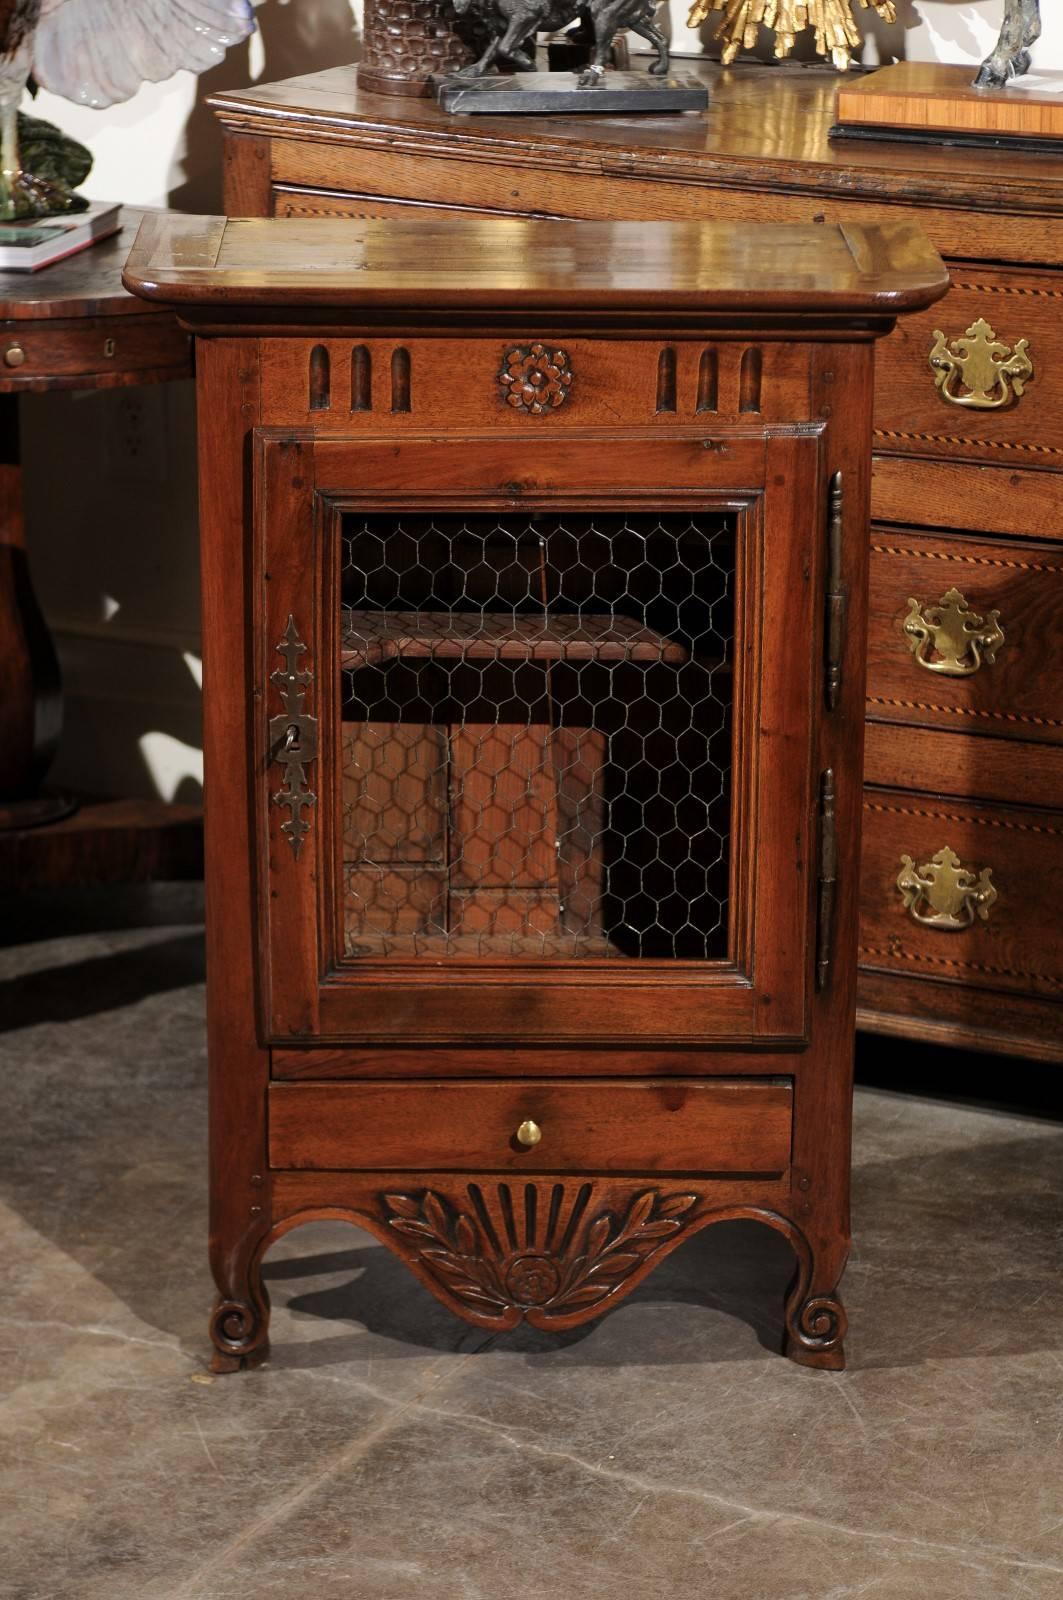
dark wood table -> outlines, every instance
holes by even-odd
[[[79,804],[70,796],[45,792],[42,787],[57,747],[62,724],[61,682],[56,651],[33,592],[25,543],[18,417],[18,395],[55,389],[100,389],[186,378],[193,374],[190,341],[168,309],[150,307],[124,290],[120,275],[142,213],[125,210],[122,230],[111,238],[35,274],[0,272],[0,799],[0,886],[9,888],[41,883],[143,879],[163,874],[183,877],[199,869],[197,808],[166,806],[162,801]]]

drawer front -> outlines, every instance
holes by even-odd
[[[990,989],[1063,999],[1063,940],[1059,910],[1063,891],[1063,814],[998,805],[975,806],[923,794],[866,788],[861,881],[861,964],[867,968],[925,976]]]
[[[868,680],[868,715],[873,719],[930,728],[945,728],[1032,741],[1063,743],[1063,548],[916,533],[907,528],[875,528],[872,537]]]
[[[864,781],[869,786],[934,793],[939,801],[945,796],[1029,807],[1055,809],[1063,795],[1063,744],[959,733],[870,719],[866,727]]]
[[[1017,466],[1058,466],[1063,464],[1063,285],[1058,278],[1019,269],[994,270],[951,263],[952,287],[944,299],[924,313],[900,320],[893,334],[880,345],[876,360],[875,441],[877,449],[949,459],[998,460]]]
[[[792,1116],[791,1080],[746,1078],[699,1083],[669,1079],[591,1084],[548,1082],[394,1084],[272,1084],[270,1091],[270,1162],[274,1168],[621,1172],[780,1173],[789,1165]]]
[[[165,370],[174,376],[184,369],[192,375],[191,340],[171,315],[153,314],[64,321],[9,321],[0,326],[0,382],[21,388],[76,387],[81,380],[120,383],[130,381],[128,374]]]
[[[974,463],[878,453],[873,458],[871,510],[873,518],[884,522],[994,534],[1014,535],[1023,538],[1058,538],[1063,531],[1060,503],[1061,480],[1057,473],[1037,465],[1018,465],[999,461]]]

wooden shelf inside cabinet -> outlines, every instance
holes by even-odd
[[[346,671],[399,658],[535,661],[661,662],[678,665],[689,658],[684,645],[664,637],[626,617],[610,615],[567,615],[523,616],[513,613],[346,611],[341,663]]]

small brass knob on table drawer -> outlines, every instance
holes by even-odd
[[[522,1146],[530,1148],[539,1143],[542,1137],[541,1127],[533,1120],[528,1119],[522,1122],[516,1130],[516,1140]]]
[[[16,368],[24,364],[26,360],[26,353],[23,347],[16,342],[8,346],[4,352],[4,362],[7,367]]]

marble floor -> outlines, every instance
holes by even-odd
[[[200,900],[188,887],[26,905],[0,954],[0,1242],[2,1365],[0,1376],[0,1596],[25,1600],[663,1600],[1063,1600],[1063,1128],[1045,1069],[1008,1071],[1009,1108],[976,1103],[976,1067],[953,1055],[863,1042],[862,1075],[883,1084],[904,1073],[908,1091],[862,1086],[856,1112],[855,1251],[847,1277],[850,1370],[840,1375],[800,1370],[775,1354],[789,1260],[785,1243],[750,1223],[726,1224],[690,1240],[611,1316],[575,1334],[487,1336],[454,1320],[367,1236],[333,1223],[291,1233],[273,1251],[267,1271],[275,1307],[273,1362],[256,1372],[214,1378],[207,1369],[204,1044]]]

